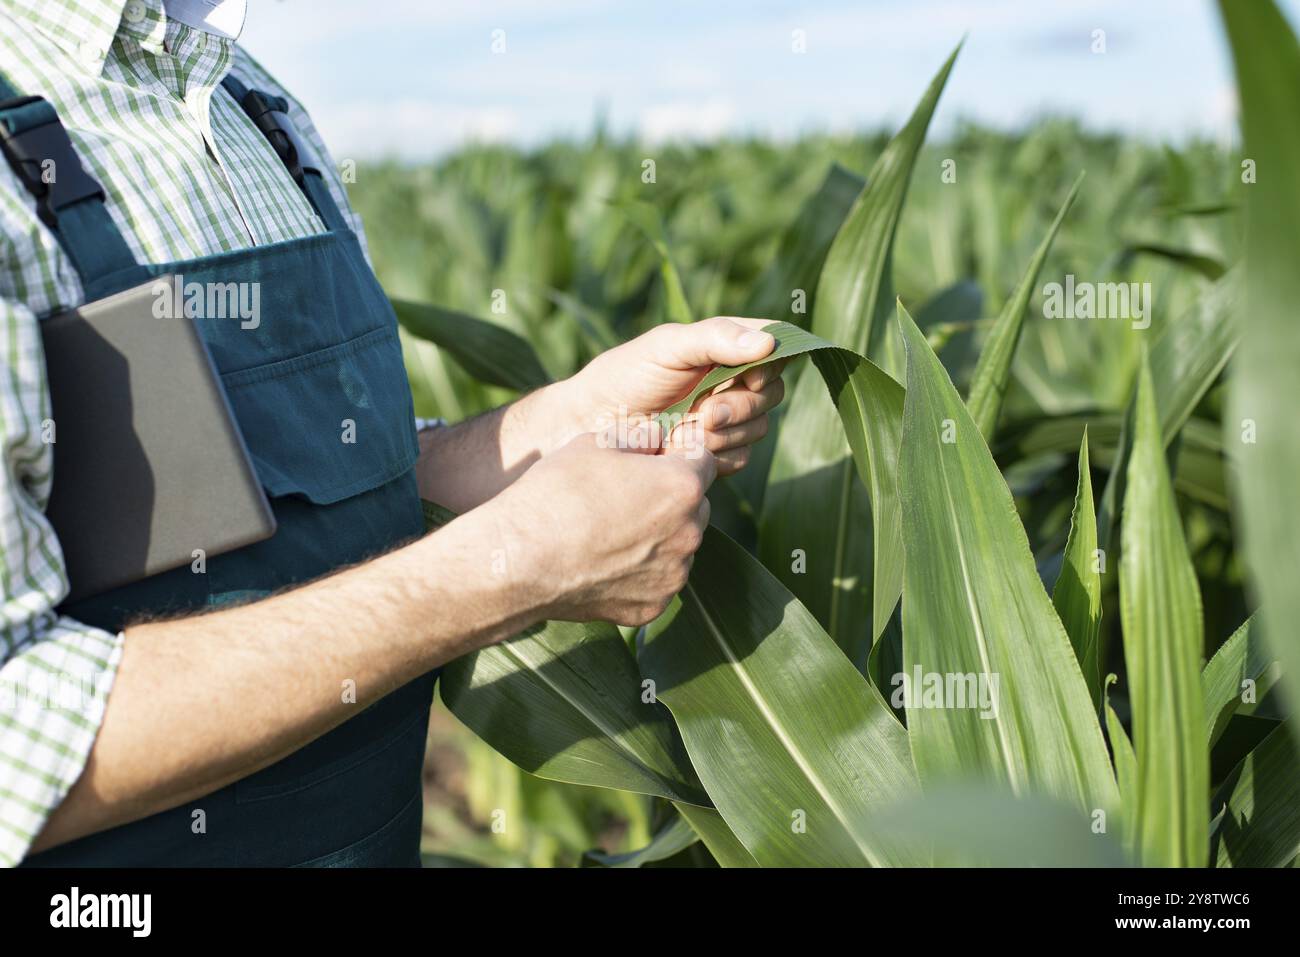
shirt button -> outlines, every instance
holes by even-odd
[[[137,23],[144,19],[146,13],[144,4],[138,0],[131,0],[125,7],[124,15],[126,20],[131,23]]]
[[[93,63],[104,59],[105,53],[102,49],[90,41],[82,41],[78,47],[78,53],[83,60],[89,63]]]

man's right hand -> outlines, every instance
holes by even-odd
[[[654,620],[685,585],[691,564],[709,518],[709,502],[704,496],[716,473],[715,457],[700,445],[669,450],[614,448],[608,438],[585,433],[537,463],[507,490],[481,508],[494,510],[510,577],[521,580],[536,597],[540,617],[564,620],[604,620],[623,625],[641,625]]]

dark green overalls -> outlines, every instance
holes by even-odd
[[[375,555],[422,534],[423,523],[414,470],[417,448],[412,404],[393,313],[352,232],[294,133],[283,100],[245,89],[231,77],[223,85],[264,133],[329,230],[320,235],[181,262],[137,264],[113,222],[98,183],[84,171],[52,106],[40,97],[20,97],[0,76],[0,121],[6,128],[7,157],[78,271],[89,302],[167,274],[181,273],[186,283],[260,283],[261,322],[255,329],[229,319],[197,319],[279,526],[273,538],[208,560],[205,575],[184,567],[59,609],[78,620],[114,632],[141,615],[159,616],[249,601]],[[436,675],[431,673],[390,694],[341,726],[273,766],[181,807],[29,857],[29,865],[340,866],[410,866],[419,864],[422,766],[427,720]],[[41,162],[56,159],[57,182],[43,183]],[[354,422],[355,443],[341,441],[345,419]]]

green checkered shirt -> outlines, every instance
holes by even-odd
[[[18,90],[46,97],[56,107],[84,163],[105,189],[110,210],[139,261],[175,261],[320,233],[324,227],[269,145],[219,83],[229,69],[247,85],[284,96],[284,90],[230,39],[167,18],[162,0],[0,0],[0,67]],[[80,774],[92,746],[122,650],[122,638],[71,620],[55,610],[68,591],[60,546],[43,514],[51,485],[52,449],[42,432],[51,410],[37,317],[84,303],[78,277],[52,235],[37,221],[32,200],[4,161],[0,164],[0,371],[0,512],[0,807],[0,865],[15,865]],[[297,127],[321,157],[329,156],[300,105],[288,98]],[[340,179],[325,171],[340,208],[348,210]]]

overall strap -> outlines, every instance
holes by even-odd
[[[22,96],[0,73],[0,149],[26,190],[35,198],[38,217],[53,232],[79,274],[88,299],[97,298],[102,286],[99,281],[139,265],[106,207],[104,190],[83,166],[53,106],[41,96]]]
[[[319,161],[310,146],[302,139],[288,113],[288,103],[284,98],[248,88],[239,80],[228,72],[221,85],[227,90],[266,138],[330,231],[344,231],[352,229],[334,201],[322,176]]]

